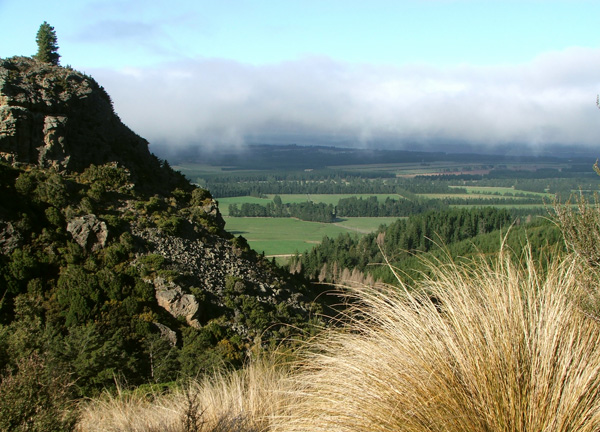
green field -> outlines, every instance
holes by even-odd
[[[350,233],[361,236],[365,233],[374,231],[382,224],[389,224],[398,218],[347,218],[335,224],[302,221],[297,219],[289,218],[237,218],[225,217],[226,229],[233,234],[242,236],[247,239],[251,247],[258,252],[263,252],[268,256],[287,255],[304,252],[320,242],[324,236],[335,237],[341,233]]]
[[[423,194],[416,194],[419,196],[424,198],[433,199],[443,199],[447,198],[462,199],[486,199],[493,200],[491,199],[502,200],[521,200],[531,198],[536,198],[539,196],[541,202],[541,197],[546,196],[543,194],[535,194],[531,193],[532,197],[523,197],[503,195],[496,195],[488,193],[472,193],[470,192],[466,194],[431,193]]]
[[[496,195],[516,194],[517,193],[534,196],[547,197],[553,198],[553,194],[547,193],[534,192],[517,190],[513,188],[507,187],[481,186],[449,186],[452,187],[458,187],[466,189],[469,194]]]
[[[382,224],[388,225],[398,219],[391,217],[374,218],[370,217],[358,218],[345,218],[336,223],[332,224],[303,221],[292,218],[235,218],[229,217],[229,206],[234,203],[239,206],[245,203],[252,203],[264,205],[272,201],[274,195],[268,195],[264,198],[260,198],[247,196],[222,198],[218,199],[220,210],[227,222],[226,229],[236,235],[241,235],[246,238],[253,249],[268,256],[288,256],[297,252],[302,253],[320,242],[324,236],[335,237],[341,233],[351,233],[359,236],[374,231]],[[283,203],[297,203],[309,201],[336,205],[340,199],[354,196],[365,199],[375,195],[381,202],[387,198],[401,199],[401,195],[391,194],[280,194]],[[468,187],[468,194],[422,194],[423,197],[440,199],[448,197],[455,198],[514,198],[502,195],[508,192],[514,193],[514,189],[495,187]],[[537,205],[533,204],[521,205],[495,205],[495,207],[518,208],[526,208],[530,209],[545,206],[541,203]],[[456,205],[455,207],[477,207],[481,205]]]

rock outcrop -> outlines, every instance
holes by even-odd
[[[0,221],[0,253],[4,254],[8,254],[18,247],[19,247],[22,241],[21,235],[14,228],[13,224],[9,222],[4,222]]]
[[[91,77],[71,69],[48,64],[26,57],[15,57],[8,59],[0,59],[0,159],[15,165],[30,164],[62,170],[82,170],[91,164],[100,165],[110,162],[116,162],[130,170],[138,184],[149,183],[154,187],[172,182],[160,168],[160,161],[148,151],[148,142],[127,128],[114,112],[111,99],[104,89]]]
[[[191,294],[185,294],[180,286],[178,286],[172,282],[168,281],[161,277],[158,277],[151,281],[155,288],[158,305],[162,307],[170,313],[174,318],[184,317],[188,324],[196,328],[200,328],[200,322],[195,318],[199,308],[199,304],[195,297]]]
[[[67,226],[67,231],[70,232],[76,242],[83,248],[90,251],[96,251],[102,248],[106,243],[108,236],[108,229],[106,223],[98,219],[96,215],[91,214],[76,218],[70,221]]]

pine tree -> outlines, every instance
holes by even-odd
[[[45,21],[40,27],[36,36],[36,40],[38,47],[38,53],[34,56],[37,60],[55,65],[58,65],[60,56],[57,51],[58,49],[56,33],[53,27]]]

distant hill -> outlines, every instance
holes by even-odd
[[[208,191],[192,186],[183,176],[148,151],[148,142],[134,133],[115,115],[109,94],[92,78],[69,68],[49,65],[24,56],[0,60],[0,289],[0,373],[14,370],[21,359],[36,353],[50,369],[68,371],[82,395],[92,394],[120,377],[131,384],[172,381],[183,374],[194,375],[220,366],[239,365],[255,346],[276,343],[293,332],[307,328],[318,305],[312,302],[315,295],[302,278],[295,278],[249,249],[245,240],[227,233],[217,205]]]
[[[488,154],[430,151],[348,148],[317,145],[275,144],[250,144],[241,148],[231,149],[214,149],[207,151],[200,148],[190,147],[186,149],[169,149],[157,147],[157,151],[166,155],[174,163],[199,163],[222,167],[226,170],[268,170],[281,169],[300,170],[352,165],[407,163],[458,162],[468,164],[486,164],[492,161],[496,164],[564,162],[565,158],[549,156],[519,156],[499,154],[492,155]],[[590,157],[570,157],[572,163],[579,161],[585,163],[588,171]]]

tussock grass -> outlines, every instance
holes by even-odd
[[[252,363],[242,371],[216,374],[198,381],[193,381],[168,394],[142,394],[134,392],[120,392],[116,394],[107,394],[84,405],[81,411],[81,419],[77,430],[82,432],[252,432],[265,430],[269,417],[273,416],[280,401],[282,377],[287,373],[284,367],[272,359],[262,359]]]
[[[554,213],[553,219],[562,232],[567,248],[575,259],[582,260],[588,266],[590,271],[580,281],[580,288],[578,292],[578,301],[582,308],[593,318],[600,322],[600,285],[598,276],[600,269],[600,206],[599,197],[596,193],[592,202],[586,199],[584,194],[574,195],[566,204],[562,205],[556,200],[553,207]],[[597,161],[593,168],[600,174],[600,169]]]
[[[589,269],[570,259],[548,263],[542,272],[528,256],[516,264],[504,250],[496,260],[475,260],[467,264],[432,262],[434,273],[412,291],[382,285],[373,289],[357,286],[349,289],[354,305],[348,314],[348,322],[344,329],[329,331],[308,346],[299,373],[291,377],[286,408],[273,419],[272,430],[277,432],[308,431],[447,431],[600,431],[600,329],[597,322],[587,317],[572,299],[582,275]]]
[[[555,215],[554,219],[562,231],[567,247],[575,254],[586,261],[592,266],[600,266],[600,205],[598,195],[595,195],[594,202],[589,202],[584,195],[572,197],[573,201],[569,201],[563,205],[556,201],[553,207]]]

